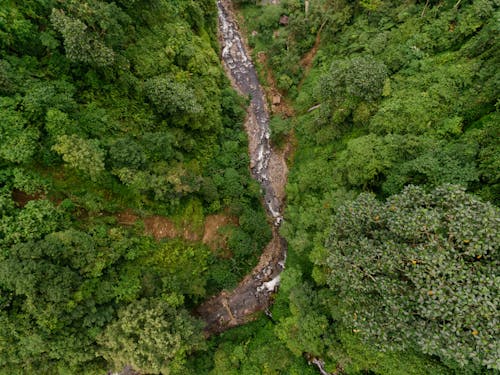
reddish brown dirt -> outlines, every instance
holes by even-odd
[[[283,148],[279,149],[275,147],[270,159],[269,164],[269,173],[273,175],[273,180],[270,182],[273,188],[276,196],[280,202],[284,202],[285,198],[285,190],[287,179],[288,171],[288,167],[286,162],[287,156],[290,151],[290,147],[289,142],[286,142]]]
[[[223,228],[228,225],[238,225],[238,219],[235,217],[231,217],[226,215],[220,214],[210,215],[206,217],[204,228],[204,232],[202,242],[209,246],[212,250],[223,249],[227,249],[227,243],[228,235],[219,231]]]
[[[312,64],[319,48],[321,41],[321,34],[322,30],[326,23],[323,23],[320,27],[316,36],[315,42],[313,46],[310,51],[305,54],[300,61],[300,64],[303,69],[303,73],[301,81],[299,82],[298,89],[301,87],[303,82],[307,76],[312,66]]]
[[[205,219],[203,233],[193,230],[187,222],[180,226],[175,224],[171,219],[161,216],[151,216],[140,219],[144,222],[145,233],[152,236],[158,240],[165,238],[182,238],[189,241],[200,241],[209,246],[212,250],[223,249],[227,249],[227,235],[219,230],[228,225],[238,225],[238,219],[233,216],[229,216],[225,214],[217,214],[213,215],[208,215]],[[130,210],[127,210],[116,214],[119,224],[126,225],[134,225],[140,218]]]
[[[200,241],[200,235],[193,231],[188,226],[184,226],[180,227],[175,225],[173,221],[165,217],[159,216],[151,216],[143,219],[145,227],[145,232],[150,235],[152,235],[158,240],[165,238],[173,238],[180,237],[190,241]]]
[[[12,198],[18,207],[19,207],[23,208],[29,201],[43,199],[45,198],[45,195],[41,193],[29,194],[28,194],[23,191],[16,189],[15,188],[12,192]]]
[[[119,224],[126,225],[132,225],[138,220],[138,216],[134,214],[131,210],[127,210],[117,214],[116,217],[118,221]]]
[[[310,50],[304,55],[300,61],[300,65],[304,70],[303,76],[306,77],[309,71],[312,66],[312,63],[318,51],[321,40],[321,28],[320,30],[316,36],[315,43],[311,50]]]

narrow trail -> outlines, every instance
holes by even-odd
[[[239,284],[232,292],[224,291],[210,299],[197,308],[196,312],[206,323],[205,331],[208,336],[245,323],[255,318],[255,313],[263,311],[270,306],[273,294],[279,285],[280,275],[284,268],[287,246],[285,240],[280,236],[278,231],[283,219],[282,214],[287,171],[284,152],[276,152],[270,145],[269,112],[264,92],[258,81],[256,70],[250,58],[236,22],[230,0],[217,0],[219,19],[219,36],[222,47],[222,58],[226,72],[234,87],[243,95],[251,98],[245,125],[249,141],[250,166],[253,178],[259,182],[264,192],[264,203],[267,213],[273,224],[273,237],[262,254],[258,264]]]

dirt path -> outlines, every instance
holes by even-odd
[[[251,100],[245,125],[249,141],[250,168],[253,176],[261,185],[264,195],[264,205],[273,226],[273,238],[264,250],[257,266],[239,284],[233,291],[224,291],[210,299],[197,308],[196,312],[206,323],[205,333],[209,335],[243,324],[255,318],[257,312],[265,310],[272,302],[272,297],[279,284],[280,274],[284,268],[286,256],[286,242],[279,234],[278,230],[281,223],[287,171],[285,156],[285,151],[277,152],[272,148],[269,139],[269,112],[265,94],[259,83],[256,72],[238,28],[230,2],[226,0],[218,0],[220,40],[222,47],[222,58],[225,69],[234,87],[243,95],[250,96]]]
[[[317,33],[313,47],[304,55],[300,61],[300,64],[303,69],[303,74],[301,79],[298,85],[298,89],[300,89],[312,66],[315,57],[319,48],[321,41],[321,34],[323,29],[326,24],[325,20],[320,27]]]

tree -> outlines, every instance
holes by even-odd
[[[22,369],[28,373],[60,373],[73,374],[77,373],[102,374],[105,367],[104,359],[95,355],[96,337],[114,317],[116,306],[123,302],[137,299],[141,288],[141,281],[136,277],[138,266],[132,262],[148,245],[147,241],[127,237],[127,231],[118,228],[94,227],[86,228],[86,233],[73,229],[56,231],[46,234],[47,228],[38,224],[39,232],[22,242],[2,247],[0,254],[0,373],[17,373]],[[51,223],[47,216],[37,218],[44,221],[45,227]]]
[[[141,142],[144,146],[144,150],[147,154],[148,158],[153,161],[166,161],[171,159],[174,155],[174,147],[177,142],[175,135],[167,131],[163,131],[159,132],[150,132],[144,133]]]
[[[53,9],[50,19],[55,29],[62,34],[67,58],[73,61],[91,64],[100,67],[108,66],[113,64],[115,59],[115,54],[113,50],[105,45],[103,41],[99,39],[97,35],[88,30],[88,26],[80,20],[66,15],[64,11],[59,9]]]
[[[14,366],[15,372],[22,368],[27,372],[40,371],[48,373],[74,373],[80,371],[82,363],[86,363],[89,373],[92,373],[93,349],[92,331],[99,332],[102,326],[109,318],[109,310],[97,307],[94,300],[88,295],[83,298],[83,275],[89,275],[91,270],[99,260],[91,236],[84,233],[70,230],[52,233],[37,241],[32,241],[33,235],[28,241],[11,246],[0,260],[0,293],[2,297],[9,296],[10,303],[2,304],[3,321],[11,331],[0,330],[0,342],[9,342],[8,348],[0,344],[0,369],[4,370],[10,366]],[[50,222],[45,216],[37,219]],[[46,229],[42,228],[38,234],[43,235]],[[26,207],[32,203],[44,201],[31,201]],[[94,271],[90,276],[97,276]],[[78,329],[73,325],[76,321]]]
[[[318,100],[322,102],[320,109],[317,114],[319,123],[331,123],[337,127],[347,123],[350,115],[355,112],[357,117],[363,118],[368,116],[358,116],[370,107],[365,104],[369,103],[371,106],[381,97],[385,81],[387,77],[388,73],[386,66],[381,62],[377,60],[370,55],[363,55],[347,59],[337,59],[332,62],[329,71],[322,76],[317,87],[317,92]],[[361,106],[360,110],[356,111],[357,106]]]
[[[203,341],[200,322],[194,319],[183,309],[173,307],[166,302],[158,299],[142,299],[126,306],[118,312],[118,320],[108,326],[105,332],[98,339],[101,346],[99,353],[113,365],[115,369],[120,370],[129,365],[142,373],[151,374],[182,374],[186,355],[194,350],[201,348]]]
[[[280,285],[280,292],[288,296],[289,302],[290,315],[281,319],[275,330],[276,335],[283,341],[292,353],[297,356],[302,356],[303,353],[308,353],[314,356],[324,356],[326,344],[323,338],[332,332],[328,324],[327,317],[324,313],[323,309],[319,302],[318,296],[308,283],[303,281],[301,273],[297,270],[292,268],[286,270],[283,274],[283,279]]]
[[[383,5],[383,1],[379,0],[360,0],[360,5],[364,8],[369,11],[376,11],[377,9]]]
[[[71,112],[75,111],[77,105],[73,97],[76,90],[72,83],[63,80],[45,81],[34,82],[30,82],[25,95],[22,100],[22,104],[24,112],[31,121],[38,122],[38,121],[42,122],[50,109]]]
[[[384,83],[388,73],[386,66],[381,62],[370,55],[361,55],[363,56],[354,57],[350,59],[336,60],[332,62],[328,73],[323,76],[320,85],[320,92],[322,97],[326,99],[342,99],[348,96],[367,101],[373,101],[377,99],[381,96]]]
[[[339,208],[332,219],[329,238],[324,249],[318,249],[312,256],[317,268],[316,273],[325,280],[339,302],[339,319],[348,329],[352,329],[365,339],[370,340],[381,348],[417,348],[424,353],[438,356],[444,361],[460,368],[482,366],[499,370],[500,364],[497,355],[499,348],[496,318],[499,298],[498,278],[500,235],[500,210],[489,203],[483,203],[460,187],[452,185],[443,185],[428,193],[419,187],[409,186],[400,194],[391,197],[385,203],[377,201],[373,195],[365,194]]]
[[[439,142],[429,139],[427,144],[423,147],[428,149],[421,152],[421,154],[412,160],[396,163],[394,167],[390,172],[382,187],[385,193],[389,195],[400,192],[404,186],[409,184],[422,185],[429,187],[434,187],[446,183],[459,184],[468,187],[474,182],[479,180],[478,171],[474,160],[477,153],[477,145],[473,143],[451,143]],[[425,138],[422,143],[425,144]]]
[[[169,76],[159,76],[148,80],[145,84],[145,93],[154,105],[158,112],[165,114],[177,114],[181,113],[196,114],[202,112],[202,108],[197,101],[193,90],[186,85],[185,83],[177,81]]]
[[[194,296],[205,296],[205,291],[207,264],[207,260],[210,253],[206,246],[189,244],[181,240],[170,240],[159,245],[157,250],[146,262],[148,273],[160,280],[157,284],[162,285],[161,291]]]
[[[62,216],[60,211],[49,200],[43,199],[29,201],[22,210],[18,210],[10,216],[5,215],[0,220],[0,231],[1,243],[8,245],[25,241],[39,239],[45,235],[57,229],[61,222]]]
[[[356,138],[348,142],[347,149],[340,153],[338,159],[339,170],[347,181],[349,186],[365,188],[370,185],[373,186],[390,168],[396,159],[397,144],[393,136],[381,137],[370,133],[369,135]]]
[[[15,90],[15,86],[12,79],[12,67],[8,62],[4,60],[0,60],[0,95],[2,96],[12,94]]]
[[[68,114],[57,109],[52,109],[52,108],[47,111],[46,115],[45,124],[45,128],[49,135],[56,140],[58,136],[74,133],[78,131],[78,128],[73,120],[69,118]]]
[[[83,172],[91,178],[91,180],[96,181],[101,173],[104,171],[104,151],[99,146],[99,142],[96,140],[84,139],[74,135],[62,135],[57,138],[57,143],[51,148],[61,155],[63,159],[70,167]]]
[[[36,143],[40,135],[37,129],[28,125],[27,121],[20,112],[9,109],[2,108],[0,112],[0,157],[8,161],[16,163],[26,163],[30,162],[32,157],[36,150]]]
[[[135,169],[140,169],[143,167],[147,160],[146,156],[140,144],[136,142],[132,139],[126,138],[121,138],[116,141],[110,146],[109,150],[109,154],[112,167],[117,168],[129,167]]]

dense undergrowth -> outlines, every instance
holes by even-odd
[[[350,1],[336,0],[310,1],[307,15],[304,1],[284,0],[278,5],[257,5],[252,1],[237,1],[255,60],[267,63],[259,66],[264,83],[269,68],[282,95],[293,102],[297,116],[288,118],[276,113],[271,122],[273,138],[279,146],[293,130],[298,145],[293,159],[287,189],[287,205],[282,233],[289,243],[289,254],[279,293],[271,311],[273,324],[265,318],[245,338],[243,351],[249,358],[260,357],[263,344],[286,348],[296,359],[321,357],[331,373],[362,374],[470,374],[493,373],[499,370],[497,312],[499,296],[498,278],[499,260],[499,139],[498,90],[499,84],[498,3],[494,1]],[[262,360],[259,367],[251,370],[238,360],[241,349],[228,344],[220,336],[212,366],[214,374],[286,374],[305,373],[305,367],[298,370],[272,356]],[[309,74],[303,56],[313,47],[319,32],[321,43]],[[229,357],[233,367],[225,365]]]
[[[0,14],[0,374],[99,374],[128,365],[144,373],[183,374],[316,374],[306,359],[321,358],[329,371],[350,374],[477,374],[498,372],[498,271],[500,174],[498,95],[498,2],[491,0],[446,1],[338,0],[309,1],[307,14],[302,0],[282,0],[280,5],[257,6],[250,1],[238,1],[255,62],[260,51],[272,72],[283,95],[293,102],[297,116],[272,118],[273,141],[282,145],[293,130],[298,142],[287,186],[288,206],[282,232],[289,244],[287,267],[270,316],[205,341],[200,321],[187,313],[207,296],[234,285],[252,266],[271,233],[259,202],[260,188],[249,176],[246,136],[242,129],[245,102],[232,91],[217,58],[216,11],[214,1],[2,1]],[[200,243],[177,239],[157,241],[144,234],[144,224],[120,225],[116,214],[131,209],[139,218],[164,214],[180,225],[199,230],[207,214],[219,213],[238,217],[238,224],[226,228],[228,249],[215,252]],[[319,33],[321,43],[308,76],[302,58],[314,45]],[[281,26],[280,16],[290,17]]]
[[[205,298],[225,288],[231,288],[252,268],[271,233],[260,203],[260,187],[249,176],[246,134],[242,127],[246,103],[232,90],[219,62],[216,34],[216,9],[213,1],[29,1],[17,2],[5,0],[0,8],[0,373],[83,374],[101,373],[128,365],[144,372],[183,373],[186,354],[204,347],[200,322],[186,313]],[[182,231],[202,231],[205,216],[216,213],[235,218],[238,224],[222,228],[227,248],[213,251],[201,243],[179,239],[156,241],[145,233],[141,219],[153,215],[167,215]],[[126,210],[140,218],[135,225],[121,226],[116,215]]]

